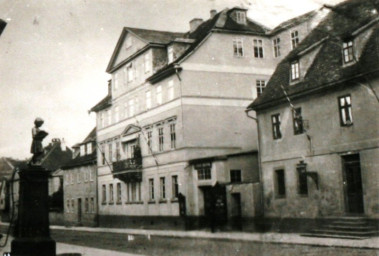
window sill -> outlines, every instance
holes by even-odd
[[[159,204],[163,204],[168,202],[167,201],[166,199],[161,199],[160,201],[159,199]]]
[[[114,205],[114,202],[109,202],[108,205]]]
[[[143,204],[143,201],[137,201],[135,202],[126,202],[124,203],[128,205],[139,204]]]
[[[156,204],[156,201],[148,201],[148,204]]]
[[[287,197],[285,196],[280,196],[276,195],[275,198],[276,199],[285,199]]]
[[[341,128],[342,127],[348,128],[353,126],[353,123],[349,124],[341,124]]]
[[[174,203],[179,202],[178,198],[174,198],[169,201],[172,203]]]
[[[122,204],[122,202],[118,202],[115,204],[120,205]]]
[[[107,203],[106,202],[102,202],[101,205],[107,205]]]

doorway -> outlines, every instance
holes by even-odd
[[[231,219],[232,227],[236,229],[241,230],[242,228],[242,213],[241,194],[239,193],[232,193],[231,196]]]
[[[360,162],[359,154],[355,154],[353,155],[343,156],[344,170],[344,188],[345,196],[346,212],[350,214],[360,214],[364,213],[363,194],[361,173]]]
[[[82,202],[81,198],[78,198],[78,214],[77,212],[78,220],[78,224],[81,224],[82,220]]]

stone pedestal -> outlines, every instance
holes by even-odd
[[[18,217],[15,232],[16,230],[15,237],[11,244],[11,256],[56,256],[56,242],[50,237],[49,222],[48,187],[48,179],[49,173],[43,168],[39,166],[32,166],[21,170],[19,173],[19,198]]]

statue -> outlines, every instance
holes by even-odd
[[[36,118],[34,122],[35,126],[35,127],[32,128],[32,137],[33,139],[31,147],[31,152],[33,156],[30,162],[30,165],[40,165],[44,154],[44,150],[43,148],[42,141],[48,134],[47,132],[40,129],[41,126],[43,125],[44,121],[42,118]]]

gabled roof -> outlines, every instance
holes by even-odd
[[[304,14],[288,20],[281,23],[268,33],[271,35],[273,35],[280,32],[284,30],[300,24],[309,20],[314,17],[317,13],[317,11],[313,10],[315,11],[311,11]]]
[[[131,124],[129,124],[124,130],[121,135],[122,136],[130,135],[141,131],[141,128],[138,126]]]
[[[233,20],[230,14],[234,11],[242,8],[237,8],[227,9],[227,8],[222,11],[218,13],[213,17],[202,23],[192,32],[188,32],[182,37],[184,38],[193,39],[194,41],[188,49],[180,56],[176,60],[169,64],[163,67],[154,74],[146,79],[153,83],[158,82],[161,78],[165,77],[174,73],[175,68],[179,63],[192,54],[207,37],[213,32],[245,33],[249,34],[260,35],[264,36],[269,30],[269,29],[258,23],[254,21],[247,18],[246,24],[240,24]]]
[[[285,101],[285,96],[281,86],[283,86],[291,99],[297,98],[307,94],[320,91],[364,75],[369,73],[373,73],[379,76],[379,61],[378,44],[377,40],[379,36],[378,13],[374,9],[378,10],[379,0],[370,1],[350,0],[335,6],[325,19],[301,42],[297,48],[290,52],[288,56],[279,64],[267,85],[264,93],[248,106],[248,109],[258,110],[279,104]],[[350,65],[344,66],[342,62],[342,42],[348,38],[352,38],[362,28],[374,30],[363,47],[362,53],[357,62]],[[298,58],[300,54],[321,40],[325,40],[320,44],[321,47],[314,59],[305,76],[299,83],[293,85],[289,85],[290,75],[290,62]]]
[[[169,43],[175,39],[175,38],[179,38],[183,36],[183,33],[175,32],[164,31],[152,30],[136,28],[128,27],[124,27],[108,65],[106,71],[110,73],[113,68],[120,50],[126,37],[127,33],[131,33],[132,34],[148,45],[139,50],[138,53],[142,53],[149,47],[153,45],[165,45]],[[135,56],[135,54],[132,55]]]
[[[94,148],[92,153],[87,155],[81,156],[80,154],[76,157],[72,159],[71,159],[62,166],[61,169],[65,170],[73,168],[80,166],[91,165],[96,165],[97,159],[97,152],[96,148]],[[96,127],[91,130],[91,131],[81,143],[78,143],[78,145],[85,144],[91,142],[95,142],[96,144]]]
[[[97,112],[102,110],[111,106],[111,99],[112,99],[110,95],[108,95],[105,97],[93,107],[90,110],[90,112]]]
[[[26,162],[27,161],[17,160],[7,157],[1,157],[0,160],[0,179],[6,178],[6,179],[10,178],[15,167],[19,167],[22,164]]]
[[[72,159],[72,151],[67,146],[65,151],[62,150],[60,142],[54,142],[45,147],[46,154],[45,155],[41,162],[41,166],[45,168],[47,170],[52,172],[60,168],[64,165],[71,159]]]

